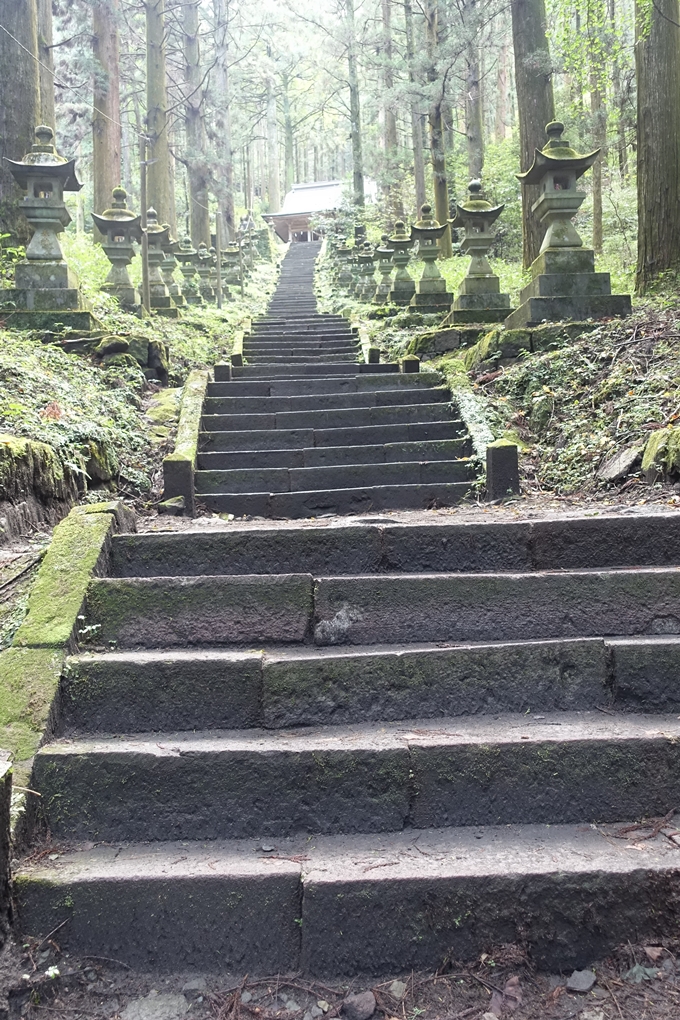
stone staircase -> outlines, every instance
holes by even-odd
[[[416,525],[375,519],[231,526],[115,536],[107,570],[91,582],[85,613],[98,643],[71,656],[63,678],[56,737],[37,753],[32,781],[54,844],[30,858],[15,877],[18,936],[57,933],[62,950],[120,960],[134,968],[232,973],[387,974],[473,958],[501,943],[521,942],[543,968],[587,965],[620,942],[654,941],[676,926],[680,884],[678,848],[668,836],[635,843],[635,831],[616,839],[618,826],[666,814],[680,804],[680,515],[673,513],[518,522],[458,523],[440,518]]]
[[[212,511],[266,517],[293,518],[455,504],[468,493],[473,471],[470,444],[464,424],[452,416],[450,393],[436,373],[401,373],[397,364],[363,364],[361,345],[344,317],[318,314],[313,293],[314,264],[319,248],[318,243],[292,245],[283,262],[280,281],[266,317],[254,323],[252,332],[244,341],[242,366],[217,365],[204,406],[203,437],[195,479],[196,499]]]

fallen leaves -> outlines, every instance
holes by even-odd
[[[508,978],[501,994],[496,988],[492,994],[489,1012],[496,1017],[502,1017],[505,1011],[513,1012],[522,1004],[523,996],[521,985],[519,977],[515,975]]]

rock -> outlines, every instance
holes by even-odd
[[[127,367],[139,369],[138,361],[130,355],[126,353],[116,353],[114,354],[108,354],[103,357],[103,363],[106,368],[117,367]]]
[[[96,483],[109,481],[115,478],[119,472],[119,462],[115,449],[108,440],[90,440],[83,452],[86,463],[86,472],[89,480]]]
[[[94,349],[95,354],[101,358],[110,355],[128,352],[130,345],[129,341],[125,338],[115,335],[106,335]]]
[[[604,1020],[604,1011],[598,1009],[584,1011],[580,1015],[580,1020]]]
[[[375,1011],[376,1007],[376,1000],[374,994],[370,991],[356,994],[349,996],[343,1001],[342,1010],[343,1014],[350,1020],[369,1020]]]
[[[185,503],[184,496],[178,496],[162,501],[157,504],[157,509],[159,514],[163,514],[171,516],[183,516],[185,509]]]
[[[566,985],[567,991],[585,994],[591,990],[597,980],[595,972],[591,970],[584,970],[582,971],[574,971],[571,976],[567,981]]]
[[[149,342],[148,357],[148,362],[149,368],[153,369],[156,377],[165,387],[168,383],[169,365],[169,352],[167,347],[161,340],[152,340]]]
[[[182,989],[183,992],[192,991],[197,991],[202,992],[207,990],[207,983],[204,977],[197,977],[186,982]]]
[[[313,1005],[309,1011],[311,1016],[315,1020],[317,1018],[322,1016],[324,1011],[316,1005]]]
[[[244,991],[241,995],[240,999],[241,1003],[246,1004],[251,1001],[253,997],[252,993],[248,991]]]
[[[642,456],[642,447],[636,444],[620,450],[605,460],[596,471],[596,476],[603,481],[614,482],[627,476]]]
[[[406,983],[398,980],[394,980],[389,987],[389,992],[397,999],[401,999],[404,995],[406,993],[407,987]]]
[[[651,432],[645,446],[642,462],[642,469],[647,478],[648,482],[654,482],[660,475],[680,472],[680,428],[671,426]]]
[[[158,392],[151,398],[145,412],[145,416],[157,425],[168,425],[177,421],[179,416],[182,387],[164,389]]]
[[[149,339],[146,335],[137,334],[129,336],[129,344],[128,353],[135,358],[140,365],[144,367],[148,364],[149,350]]]
[[[121,1020],[178,1020],[188,1012],[189,1004],[184,995],[167,993],[160,994],[152,991],[146,997],[133,1000],[121,1013]]]
[[[292,1012],[296,1012],[300,1011],[300,1006],[295,1000],[291,999],[287,999],[283,1001],[286,1009]]]
[[[329,1003],[325,1000],[317,1000],[317,1007],[321,1009],[323,1013],[327,1013],[330,1007]]]

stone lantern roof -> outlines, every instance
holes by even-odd
[[[532,185],[540,184],[547,172],[556,170],[573,172],[576,179],[582,176],[594,163],[601,150],[599,149],[587,154],[580,154],[573,149],[568,141],[561,138],[564,131],[564,124],[558,121],[554,121],[545,126],[548,140],[542,150],[536,149],[533,163],[530,169],[523,173],[516,175],[521,184]]]
[[[163,226],[158,223],[157,212],[152,206],[147,212],[147,234],[151,243],[159,247],[168,243],[170,230],[169,226]]]
[[[127,207],[127,191],[121,187],[115,187],[112,193],[113,200],[111,207],[100,214],[92,213],[92,219],[102,234],[113,233],[118,229],[126,234],[130,239],[141,241],[141,216],[135,213]]]
[[[59,181],[63,191],[79,192],[83,186],[76,177],[75,160],[67,160],[58,153],[54,144],[54,133],[51,127],[44,125],[38,125],[35,130],[36,141],[33,145],[30,152],[25,155],[21,161],[13,161],[5,158],[5,163],[16,181],[25,192],[29,189],[29,181],[41,173]]]
[[[394,230],[394,234],[388,238],[388,243],[393,249],[400,250],[406,250],[412,246],[414,242],[414,238],[407,233],[404,221],[399,220],[395,222]]]
[[[451,222],[451,227],[477,230],[482,232],[492,225],[504,210],[504,204],[494,207],[482,196],[482,186],[480,180],[471,180],[468,186],[469,198],[463,203],[456,203],[456,216]]]
[[[448,222],[441,224],[432,216],[432,207],[428,204],[424,204],[421,209],[421,219],[417,221],[411,228],[411,232],[415,239],[423,240],[431,243],[443,236],[448,227]]]

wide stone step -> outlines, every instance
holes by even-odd
[[[373,426],[358,428],[340,428],[319,430],[307,429],[276,429],[229,431],[219,431],[203,434],[200,447],[205,451],[264,450],[308,447],[348,446],[459,438],[466,435],[465,428],[462,422],[453,420],[431,423]]]
[[[308,365],[311,357],[315,358],[314,363],[319,365],[340,363],[349,365],[354,364],[362,360],[362,353],[360,349],[355,349],[347,353],[314,354],[304,353],[297,355],[290,355],[285,352],[279,355],[271,353],[243,352],[248,365]]]
[[[252,642],[301,642],[313,632],[316,645],[354,645],[438,641],[453,642],[538,639],[551,637],[634,636],[668,632],[669,624],[676,622],[680,595],[679,569],[646,567],[634,569],[511,573],[466,573],[317,576],[310,574],[221,575],[182,577],[97,578],[91,581],[87,601],[88,622],[97,626],[97,642],[115,642],[121,647],[145,647],[248,644]],[[303,505],[315,493],[273,493],[269,498],[271,507]],[[342,500],[342,491],[328,493],[328,500]],[[246,504],[249,494],[234,494]],[[220,496],[203,499],[219,505]],[[427,490],[426,486],[400,487]]]
[[[253,516],[280,519],[297,519],[410,509],[423,510],[453,506],[470,495],[470,487],[468,482],[433,482],[425,484],[389,484],[358,488],[339,488],[294,492],[265,492],[259,491],[247,493],[225,492],[199,495],[200,503],[207,509],[218,514],[224,513],[239,517]]]
[[[310,428],[316,430],[366,427],[399,424],[441,422],[450,419],[452,413],[447,403],[435,402],[433,403],[385,405],[368,407],[356,407],[319,410],[288,411],[272,413],[248,414],[203,414],[202,420],[204,431],[225,431]]]
[[[454,460],[471,456],[471,442],[465,439],[423,442],[390,443],[374,446],[359,446],[257,451],[246,450],[217,453],[198,453],[198,466],[199,470],[228,470],[244,468],[296,468],[338,465],[392,463],[396,461],[423,461]]]
[[[230,381],[216,381],[208,384],[208,397],[226,396],[262,396],[307,395],[331,393],[362,392],[373,389],[396,389],[417,390],[423,388],[441,387],[442,380],[438,373],[432,372],[413,373],[361,374],[348,377],[329,377],[297,378],[255,381],[234,380]],[[215,365],[215,375],[219,376],[220,365]]]
[[[334,339],[328,342],[315,339],[307,341],[296,340],[262,341],[255,341],[249,340],[244,343],[244,353],[259,353],[289,354],[294,356],[336,353],[340,352],[349,353],[355,353],[361,346],[352,340],[344,341]]]
[[[235,522],[221,529],[118,535],[112,538],[111,571],[117,576],[188,576],[193,575],[307,573],[321,575],[437,572],[525,572],[668,565],[676,561],[680,544],[680,514],[671,513],[551,519],[547,520],[456,523],[435,518],[430,523],[414,525],[396,522],[388,518],[371,518],[366,522],[340,522],[302,528],[283,524],[253,528]],[[667,629],[673,626],[673,619],[667,620]]]
[[[396,364],[361,364],[350,362],[339,364],[331,364],[312,362],[304,364],[298,363],[291,365],[247,365],[232,368],[232,374],[234,378],[266,378],[343,375],[350,375],[358,373],[398,373],[400,367]]]
[[[270,729],[455,716],[583,710],[599,707],[624,711],[677,713],[680,708],[680,690],[676,680],[680,663],[680,637],[624,638],[605,639],[597,637],[463,645],[418,644],[352,648],[272,647],[260,651],[194,650],[121,651],[101,654],[85,653],[68,659],[61,694],[64,732],[136,733],[153,731],[264,727]]]
[[[418,830],[370,835],[277,839],[273,852],[254,851],[253,840],[70,846],[52,860],[45,855],[24,865],[15,879],[18,936],[43,938],[68,917],[58,936],[62,950],[77,955],[87,953],[116,960],[144,972],[206,971],[259,974],[300,972],[321,977],[364,974],[386,977],[415,970],[436,970],[444,959],[474,961],[502,936],[507,942],[524,944],[538,968],[553,973],[587,966],[611,953],[634,932],[642,944],[658,944],[673,925],[678,850],[663,835],[644,843],[644,856],[623,839],[608,838],[608,829],[582,825],[512,826]]]
[[[79,737],[54,741],[37,751],[33,773],[46,823],[54,837],[81,840],[146,840],[275,837],[306,833],[379,832],[430,827],[520,824],[611,823],[625,817],[663,817],[674,807],[680,794],[680,720],[670,715],[611,715],[595,712],[558,712],[537,720],[520,714],[389,723],[279,730],[202,731]]]
[[[450,400],[450,391],[446,387],[432,388],[408,389],[403,387],[395,390],[367,390],[345,393],[275,396],[266,397],[264,403],[261,395],[250,397],[207,397],[204,404],[204,414],[233,414],[245,413],[264,409],[268,412],[274,412],[333,409],[408,404],[432,403]]]
[[[280,467],[266,468],[247,467],[234,469],[198,470],[195,474],[196,496],[219,493],[252,493],[256,492],[277,493],[332,489],[348,489],[392,485],[426,485],[443,482],[464,482],[469,480],[475,471],[470,460],[436,460],[431,462],[387,462],[376,464],[354,464],[293,468]]]

